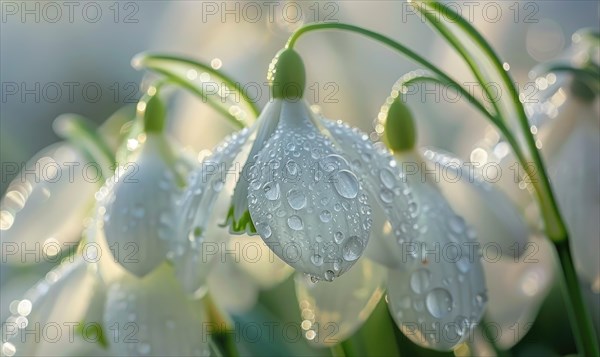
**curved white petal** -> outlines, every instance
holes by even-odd
[[[390,270],[388,280],[388,303],[394,319],[406,336],[416,343],[428,348],[439,350],[450,350],[467,338],[473,325],[481,319],[487,301],[484,274],[473,231],[467,227],[463,219],[455,214],[443,196],[433,184],[411,176],[407,176],[417,208],[420,233],[416,240],[402,244],[406,254],[404,270]],[[407,153],[396,155],[400,162],[422,162],[418,154]]]
[[[201,301],[189,299],[175,277],[173,269],[165,263],[151,273],[141,279],[130,275],[123,275],[120,280],[110,285],[108,289],[104,317],[104,325],[110,327],[108,341],[111,352],[115,355],[142,356],[196,356],[209,354],[209,338],[206,323],[204,308]]]
[[[314,283],[301,274],[296,276],[296,292],[301,310],[302,320],[301,324],[305,338],[315,345],[322,347],[330,347],[342,342],[354,333],[366,320],[370,315],[383,295],[386,272],[385,268],[363,257],[348,273],[330,283]]]
[[[262,289],[269,289],[281,283],[293,273],[293,269],[272,252],[261,238],[257,236],[234,236],[230,237],[228,244],[229,250],[235,252],[236,261],[238,268],[242,270]]]
[[[298,270],[320,279],[331,280],[347,271],[362,254],[367,244],[370,228],[370,209],[365,195],[357,177],[346,160],[327,138],[320,133],[315,126],[308,107],[303,101],[283,101],[279,126],[258,156],[255,164],[260,176],[250,183],[248,197],[250,214],[257,230],[268,246],[284,261]]]
[[[210,261],[220,253],[221,244],[228,235],[225,228],[219,227],[218,223],[225,221],[230,203],[228,199],[218,200],[220,196],[232,192],[236,177],[230,170],[251,133],[247,128],[225,140],[223,144],[216,148],[213,154],[202,162],[199,167],[191,173],[188,179],[188,186],[176,208],[180,215],[177,237],[173,242],[169,256],[175,267],[175,271],[184,288],[188,293],[193,294],[203,287],[210,269]]]
[[[391,155],[388,149],[384,146],[378,147],[371,142],[367,135],[342,123],[323,119],[322,122],[348,158],[353,169],[357,172],[370,196],[379,204],[373,207],[375,223],[373,237],[366,251],[370,258],[393,269],[402,269],[402,256],[401,243],[414,240],[418,234],[416,222],[416,208],[409,185],[402,172],[401,167]]]
[[[578,120],[575,126],[560,148],[552,157],[548,158],[550,175],[556,194],[559,206],[569,230],[576,265],[581,274],[594,286],[596,291],[600,291],[600,239],[600,219],[600,163],[598,156],[600,149],[600,131],[595,118],[585,117]]]
[[[486,281],[490,281],[488,292],[489,301],[487,306],[486,315],[488,319],[487,323],[493,323],[492,329],[499,329],[497,342],[501,348],[507,350],[516,344],[529,330],[535,321],[539,307],[545,298],[554,281],[556,262],[553,246],[543,237],[531,240],[520,259],[516,262],[511,260],[488,261],[484,259],[484,266]]]
[[[180,193],[177,173],[174,169],[175,161],[171,156],[173,152],[165,137],[161,135],[148,134],[143,148],[136,160],[119,168],[116,174],[99,192],[100,210],[104,211],[103,220],[106,239],[116,260],[129,271],[139,276],[145,276],[164,261],[169,245],[174,238],[175,231],[174,224],[175,218],[174,203]]]
[[[424,158],[428,161],[427,165],[437,176],[436,183],[453,209],[468,222],[474,228],[483,247],[492,247],[508,259],[517,259],[522,253],[527,243],[530,232],[521,212],[504,193],[497,189],[492,183],[499,179],[502,175],[511,173],[502,171],[499,166],[486,166],[482,169],[463,162],[446,153],[438,151],[432,148],[423,149]]]
[[[61,250],[73,249],[75,243],[79,240],[84,220],[92,205],[94,194],[100,182],[97,168],[90,163],[75,149],[67,144],[61,143],[46,148],[29,161],[9,186],[0,204],[0,232],[4,259],[10,263],[32,264],[47,261],[55,262],[54,257]]]
[[[210,273],[207,279],[207,286],[211,297],[217,307],[221,309],[225,316],[227,316],[232,313],[242,313],[251,309],[257,302],[260,289],[256,283],[235,261],[235,255],[228,255],[215,260]]]
[[[85,318],[96,291],[99,287],[96,277],[84,260],[78,258],[73,261],[65,263],[48,273],[45,278],[32,288],[15,307],[16,313],[7,320],[3,326],[2,349],[3,355],[25,356],[40,355],[63,355],[76,348],[82,348],[86,350],[98,351],[100,343],[96,340],[84,340],[78,330],[81,324],[92,323]]]

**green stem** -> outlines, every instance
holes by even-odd
[[[554,196],[541,155],[535,144],[535,140],[530,130],[529,123],[522,104],[519,100],[518,93],[508,72],[504,70],[502,63],[492,47],[474,27],[453,10],[440,3],[433,2],[421,2],[426,6],[431,5],[432,9],[440,13],[442,9],[446,15],[451,14],[456,23],[475,43],[483,52],[486,57],[492,64],[503,84],[509,92],[509,96],[512,100],[512,106],[516,113],[524,139],[535,166],[528,165],[518,143],[512,138],[510,143],[531,180],[537,194],[541,211],[545,224],[546,233],[556,246],[560,256],[562,272],[565,279],[567,288],[566,292],[567,300],[573,313],[570,315],[573,328],[578,332],[579,339],[578,349],[584,354],[590,356],[598,356],[598,344],[596,340],[594,330],[582,296],[569,248],[567,231]]]
[[[114,155],[108,145],[96,131],[96,130],[88,119],[82,116],[75,114],[63,114],[55,120],[53,127],[57,135],[71,143],[84,153],[89,159],[100,165],[102,178],[99,182],[104,182],[102,181],[109,176],[110,167],[115,165]]]
[[[241,100],[246,104],[255,118],[261,113],[257,106],[245,92],[239,89],[239,83],[229,76],[203,63],[190,59],[175,56],[159,54],[147,54],[143,53],[136,56],[132,62],[136,69],[144,68],[149,69],[166,76],[179,85],[197,95],[222,114],[226,116],[232,123],[239,128],[245,126],[238,119],[229,113],[229,111],[216,101],[211,98],[202,90],[188,81],[185,77],[177,73],[173,69],[173,65],[183,65],[193,69],[209,73],[217,78],[230,89],[234,90],[239,95]]]
[[[563,277],[564,294],[566,298],[573,330],[576,340],[581,352],[586,356],[600,356],[600,352],[595,334],[593,325],[586,307],[584,298],[579,285],[577,274],[570,249],[568,238],[554,243],[556,248],[560,262],[561,269]]]

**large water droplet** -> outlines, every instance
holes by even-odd
[[[298,173],[298,165],[295,161],[291,160],[289,160],[286,165],[287,175],[288,173],[288,178],[295,178]]]
[[[263,187],[265,193],[265,197],[269,200],[274,201],[272,200],[276,200],[280,197],[280,193],[279,184],[274,182],[267,182]]]
[[[305,194],[301,191],[297,189],[293,189],[288,192],[287,197],[288,202],[291,208],[296,209],[294,210],[299,210],[305,207],[307,202],[307,200]]]
[[[393,201],[394,193],[390,190],[386,188],[382,188],[380,192],[380,197],[382,201],[386,203],[390,203]]]
[[[358,196],[359,184],[357,177],[351,171],[347,170],[340,170],[337,174],[334,179],[334,186],[339,195],[345,198],[352,199]]]
[[[294,216],[290,216],[287,221],[288,222],[288,226],[293,230],[294,230],[298,231],[303,229],[303,223],[302,219],[298,216],[296,215],[292,215]]]
[[[446,289],[440,288],[435,288],[427,294],[426,300],[426,304],[427,308],[431,315],[437,318],[441,318],[447,315],[452,309],[453,300],[451,295]]]
[[[415,271],[411,274],[410,285],[413,291],[418,294],[422,293],[428,288],[430,283],[431,273],[426,269],[422,268]]]
[[[362,242],[359,237],[355,236],[351,236],[347,241],[344,246],[342,251],[343,257],[346,261],[354,261],[358,259],[361,255],[363,251],[364,247]]]
[[[330,282],[334,280],[335,274],[333,271],[329,270],[327,270],[324,274],[324,276],[325,280]]]

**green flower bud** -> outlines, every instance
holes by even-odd
[[[270,84],[273,98],[292,99],[302,98],[305,86],[306,78],[304,65],[302,60],[298,53],[292,49],[282,49],[275,57],[269,66],[267,78]]]
[[[138,110],[143,115],[144,127],[146,132],[160,133],[164,130],[166,114],[166,109],[163,103],[160,99],[157,91],[154,94],[145,96],[138,104]]]
[[[397,97],[388,108],[385,127],[385,140],[388,147],[395,152],[407,151],[414,148],[416,141],[416,127],[413,120],[412,114],[407,106]]]

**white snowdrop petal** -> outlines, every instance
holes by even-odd
[[[600,239],[598,235],[600,231],[600,180],[600,162],[597,157],[600,150],[600,138],[598,124],[592,121],[598,118],[583,117],[577,120],[576,126],[557,151],[547,159],[552,184],[556,194],[559,206],[567,225],[571,240],[576,265],[580,273],[594,286],[596,291],[600,290],[600,257],[597,253],[600,249]]]
[[[492,184],[503,175],[512,175],[512,172],[502,172],[499,165],[489,165],[482,168],[475,168],[446,153],[430,148],[422,150],[424,157],[427,161],[426,165],[437,175],[436,182],[445,197],[455,211],[474,227],[480,242],[484,247],[489,246],[507,259],[516,259],[522,254],[527,243],[530,232],[521,212],[517,206],[501,191]]]
[[[82,259],[78,258],[71,262],[64,263],[47,274],[45,278],[38,283],[26,293],[24,298],[17,302],[16,313],[3,324],[2,349],[10,349],[14,356],[53,355],[59,355],[74,353],[73,348],[80,348],[98,351],[99,343],[83,340],[76,332],[77,324],[90,322],[86,313],[95,296],[98,282],[95,277],[94,273],[89,270],[87,264]]]
[[[228,255],[214,261],[210,274],[207,279],[207,285],[209,293],[215,304],[227,316],[233,314],[246,312],[252,308],[258,300],[259,288],[258,284],[246,273],[236,261],[236,256]]]
[[[110,337],[109,344],[110,351],[114,355],[143,356],[200,356],[209,355],[209,338],[206,326],[206,317],[202,301],[189,299],[175,277],[173,269],[165,263],[146,276],[140,279],[130,275],[123,275],[121,280],[110,285],[107,294],[104,317],[104,325],[116,328]]]
[[[329,283],[313,283],[304,275],[298,274],[296,278],[296,293],[300,307],[302,333],[309,342],[320,347],[331,347],[343,341],[353,334],[366,320],[370,315],[383,295],[386,273],[386,269],[364,257],[346,274]]]
[[[553,246],[544,236],[532,239],[524,253],[517,261],[511,260],[500,260],[484,259],[485,280],[493,283],[489,284],[488,294],[489,300],[486,311],[487,323],[494,323],[494,327],[499,329],[497,344],[506,351],[519,342],[522,337],[527,333],[535,321],[540,306],[546,297],[554,282],[556,259]]]
[[[156,135],[148,135],[142,151],[136,161],[123,165],[99,192],[100,205],[105,213],[102,218],[106,239],[116,260],[131,273],[140,276],[146,275],[164,261],[170,241],[174,239],[175,232],[174,223],[174,203],[180,193],[176,175],[172,168],[166,161],[164,151],[170,149],[164,137]]]
[[[0,233],[2,237],[4,256],[7,262],[15,264],[32,264],[52,258],[79,240],[83,226],[83,222],[91,207],[94,195],[100,183],[98,172],[79,152],[68,144],[60,143],[44,149],[28,162],[23,169],[10,184],[0,203]]]
[[[256,235],[254,236],[240,235],[242,236],[230,236],[228,246],[229,251],[235,252],[236,261],[240,269],[244,271],[261,289],[269,289],[281,283],[285,280],[293,273],[293,269],[272,252],[262,239]]]
[[[277,99],[268,102],[261,113],[255,125],[257,133],[250,151],[248,155],[248,160],[245,162],[233,195],[232,204],[234,208],[234,216],[235,220],[240,219],[248,207],[248,188],[249,182],[256,178],[253,169],[255,158],[262,149],[264,144],[271,136],[276,129],[279,121],[279,115],[281,111],[282,100]]]
[[[236,158],[252,133],[249,129],[244,129],[225,140],[223,144],[216,148],[213,154],[204,160],[197,169],[190,174],[188,180],[188,185],[177,205],[176,211],[180,212],[180,218],[177,225],[178,232],[170,247],[169,258],[174,263],[176,275],[186,291],[191,294],[195,294],[206,282],[206,278],[210,270],[210,261],[221,252],[221,244],[227,236],[225,230],[217,225],[225,220],[229,206],[229,199],[218,200],[219,197],[232,192],[232,185],[236,182],[227,179],[237,177],[228,173]]]
[[[250,214],[258,233],[272,250],[284,261],[300,271],[321,279],[330,281],[347,271],[362,254],[367,244],[370,230],[370,209],[358,178],[346,160],[326,137],[319,132],[313,123],[306,102],[284,101],[279,126],[258,156],[256,164],[260,177],[250,182],[248,197]]]
[[[468,228],[463,219],[455,214],[437,188],[433,185],[408,177],[415,201],[419,205],[420,213],[419,217],[420,235],[415,241],[404,243],[402,248],[406,251],[404,262],[405,270],[389,270],[388,287],[389,307],[396,322],[407,337],[416,343],[428,348],[439,350],[450,350],[467,338],[473,325],[481,319],[487,301],[485,281],[477,243],[472,230]],[[401,157],[402,161],[417,162],[416,155],[407,154]]]
[[[411,191],[400,166],[384,146],[377,147],[369,140],[367,135],[342,123],[323,119],[322,122],[333,137],[336,144],[340,146],[352,167],[361,179],[370,198],[379,204],[372,209],[378,214],[373,215],[376,224],[373,227],[373,235],[366,253],[372,259],[390,268],[397,269],[403,268],[401,262],[403,253],[401,247],[402,243],[414,240],[418,233],[417,219],[419,214],[418,206],[414,202]]]

